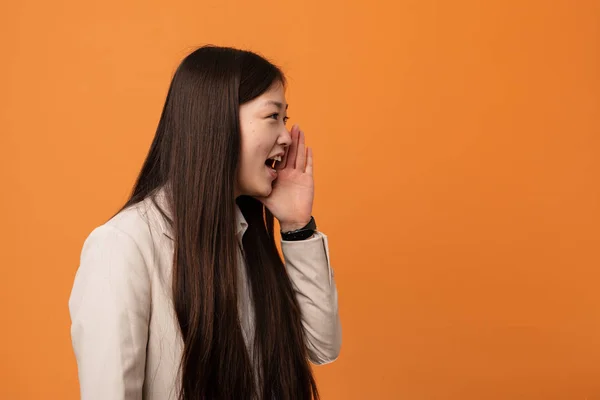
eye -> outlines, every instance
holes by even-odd
[[[276,113],[269,115],[268,118],[273,118],[271,119],[278,120],[279,118],[279,113]],[[286,115],[283,119],[284,124],[286,124],[289,119],[288,115],[287,117]]]

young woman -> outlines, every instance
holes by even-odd
[[[174,75],[151,148],[129,200],[117,215],[91,233],[84,244],[69,304],[72,322],[71,335],[77,361],[82,400],[93,400],[306,399],[319,398],[309,361],[319,365],[335,360],[340,352],[341,334],[335,282],[329,260],[327,237],[317,230],[312,213],[314,192],[312,150],[306,149],[304,133],[296,126],[286,129],[285,77],[277,67],[252,52],[211,46],[199,48],[184,59]],[[275,243],[274,217],[280,222],[282,261]]]

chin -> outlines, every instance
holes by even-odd
[[[267,184],[268,185],[262,184],[264,185],[257,185],[250,188],[247,188],[244,192],[245,195],[253,197],[266,197],[270,195],[273,189],[271,185]]]
[[[267,186],[261,190],[259,196],[264,197],[266,197],[270,195],[273,189],[271,185],[269,185]]]

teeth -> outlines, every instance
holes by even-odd
[[[280,156],[276,156],[268,159],[270,167],[273,168],[275,168],[275,164],[276,162],[280,162],[282,161],[282,157]]]

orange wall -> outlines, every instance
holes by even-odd
[[[76,367],[70,344],[67,302],[84,237],[123,203],[153,135],[172,72],[181,58],[195,46],[208,42],[257,49],[281,65],[288,74],[291,123],[300,122],[314,148],[317,191],[315,214],[322,229],[329,234],[339,288],[344,337],[342,357],[333,365],[316,368],[323,399],[600,399],[600,1],[408,1],[368,2],[314,1],[280,2],[252,1],[124,2],[113,0],[101,2],[27,0],[1,4],[0,58],[0,171],[2,179],[0,381],[0,399],[77,399]]]

